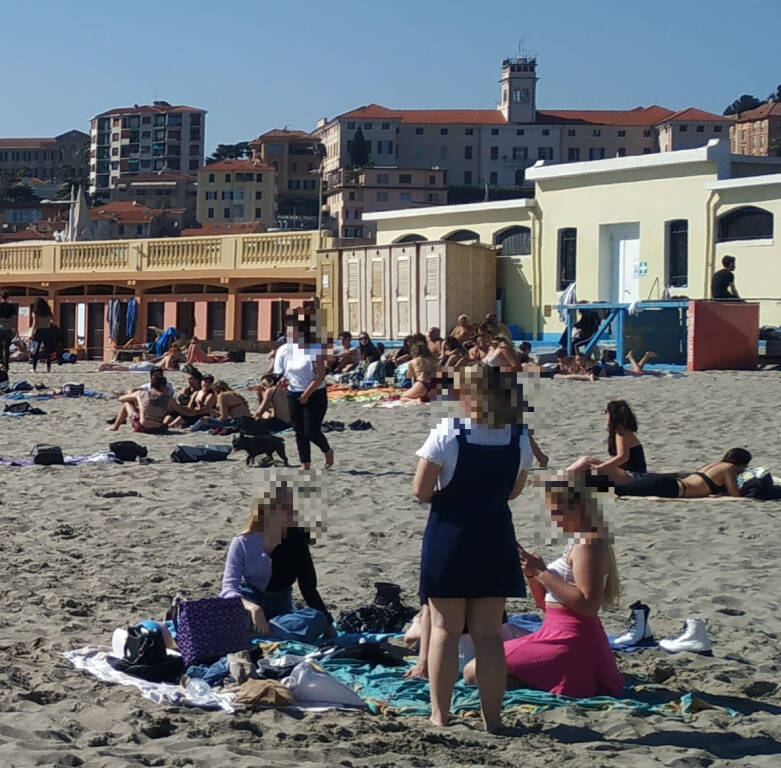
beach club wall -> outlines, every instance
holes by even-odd
[[[75,346],[77,335],[84,338],[83,344],[89,357],[111,359],[115,344],[110,344],[107,305],[112,297],[124,302],[134,297],[139,302],[135,337],[138,342],[147,340],[147,326],[175,326],[186,334],[218,343],[269,341],[284,331],[284,311],[315,299],[315,270],[317,250],[330,242],[316,231],[185,238],[148,239],[63,243],[46,242],[0,246],[0,286],[7,287],[19,307],[18,330],[23,333],[30,325],[29,304],[39,295],[49,301],[69,347]]]
[[[535,198],[364,214],[377,223],[377,246],[414,241],[469,241],[495,247],[497,287],[505,322],[518,325],[526,338],[557,339],[563,327],[553,307],[567,284],[575,279],[578,299],[630,303],[637,299],[658,299],[667,285],[673,297],[710,298],[710,278],[725,253],[738,258],[736,280],[741,296],[760,300],[760,321],[764,324],[781,324],[781,250],[775,239],[775,228],[781,221],[781,159],[730,155],[728,141],[713,141],[704,147],[673,152],[548,166],[541,162],[527,170],[526,178],[535,182]]]

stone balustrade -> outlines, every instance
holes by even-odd
[[[315,265],[317,248],[326,246],[325,238],[316,231],[285,232],[207,237],[147,239],[65,243],[50,242],[31,245],[0,245],[0,275],[45,275],[53,277],[61,273],[71,279],[75,276],[95,273],[125,275],[132,272],[135,277],[142,277],[144,272],[193,271],[246,271],[278,267],[307,269]]]

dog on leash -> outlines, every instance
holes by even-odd
[[[271,435],[249,435],[241,433],[238,435],[234,436],[232,443],[233,450],[243,450],[247,452],[246,465],[255,464],[255,459],[258,455],[263,454],[267,457],[266,461],[269,465],[274,462],[273,454],[276,453],[283,461],[285,466],[289,466],[286,454],[284,439]]]

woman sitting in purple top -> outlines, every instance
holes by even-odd
[[[240,597],[245,607],[251,615],[253,626],[259,634],[269,636],[273,634],[268,622],[277,616],[293,613],[292,584],[297,581],[303,597],[309,607],[321,612],[329,633],[333,620],[317,590],[317,579],[309,548],[309,532],[298,526],[292,488],[286,481],[272,481],[268,488],[253,498],[249,519],[243,531],[230,542],[225,565],[221,597]]]

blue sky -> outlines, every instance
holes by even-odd
[[[520,44],[538,56],[538,108],[627,108],[655,103],[677,109],[692,105],[718,113],[742,92],[765,97],[781,82],[781,3],[777,0],[680,0],[579,2],[575,0],[541,3],[501,0],[395,0],[391,2],[340,0],[221,0],[166,0],[113,3],[0,0],[4,69],[0,122],[1,137],[54,135],[72,128],[87,130],[89,117],[107,109],[160,99],[207,109],[207,152],[217,144],[249,139],[273,127],[312,129],[317,120],[373,101],[396,108],[490,108],[496,105],[500,59],[517,54]]]

